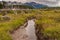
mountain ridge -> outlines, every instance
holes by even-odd
[[[46,5],[41,4],[34,2],[26,2],[28,3],[24,3],[24,4],[32,6],[35,8],[40,8],[49,7]]]

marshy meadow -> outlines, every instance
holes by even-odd
[[[12,35],[14,32],[15,31],[22,27],[28,20],[34,19],[35,24],[34,28],[35,27],[34,31],[35,29],[35,35],[36,33],[37,40],[60,40],[60,8],[59,10],[57,9],[32,9],[30,10],[15,10],[1,11],[0,14],[0,40],[13,40],[11,33]],[[25,24],[27,25],[29,24]],[[28,26],[26,26],[26,27],[27,27]],[[17,33],[17,35],[18,35],[18,34]],[[21,39],[20,38],[20,40],[21,40]]]

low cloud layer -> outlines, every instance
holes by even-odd
[[[59,6],[60,6],[60,0],[3,0],[6,1],[18,1],[19,3],[19,1],[24,3],[25,2],[36,2],[42,4],[43,4],[54,7]]]

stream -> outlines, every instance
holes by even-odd
[[[35,32],[35,24],[34,20],[29,20],[28,23],[27,27],[25,28],[26,30],[26,32],[29,38],[29,40],[37,40],[37,38]]]
[[[15,40],[37,40],[37,38],[35,32],[35,24],[34,20],[28,20],[28,22],[26,23],[28,23],[26,27],[22,28],[20,28],[13,33],[12,35],[12,39]]]

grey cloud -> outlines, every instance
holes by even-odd
[[[60,6],[60,1],[60,0],[35,0],[38,2],[43,2],[41,3],[49,6],[53,6],[51,7],[55,6]],[[59,5],[58,5],[58,4],[59,4]]]

